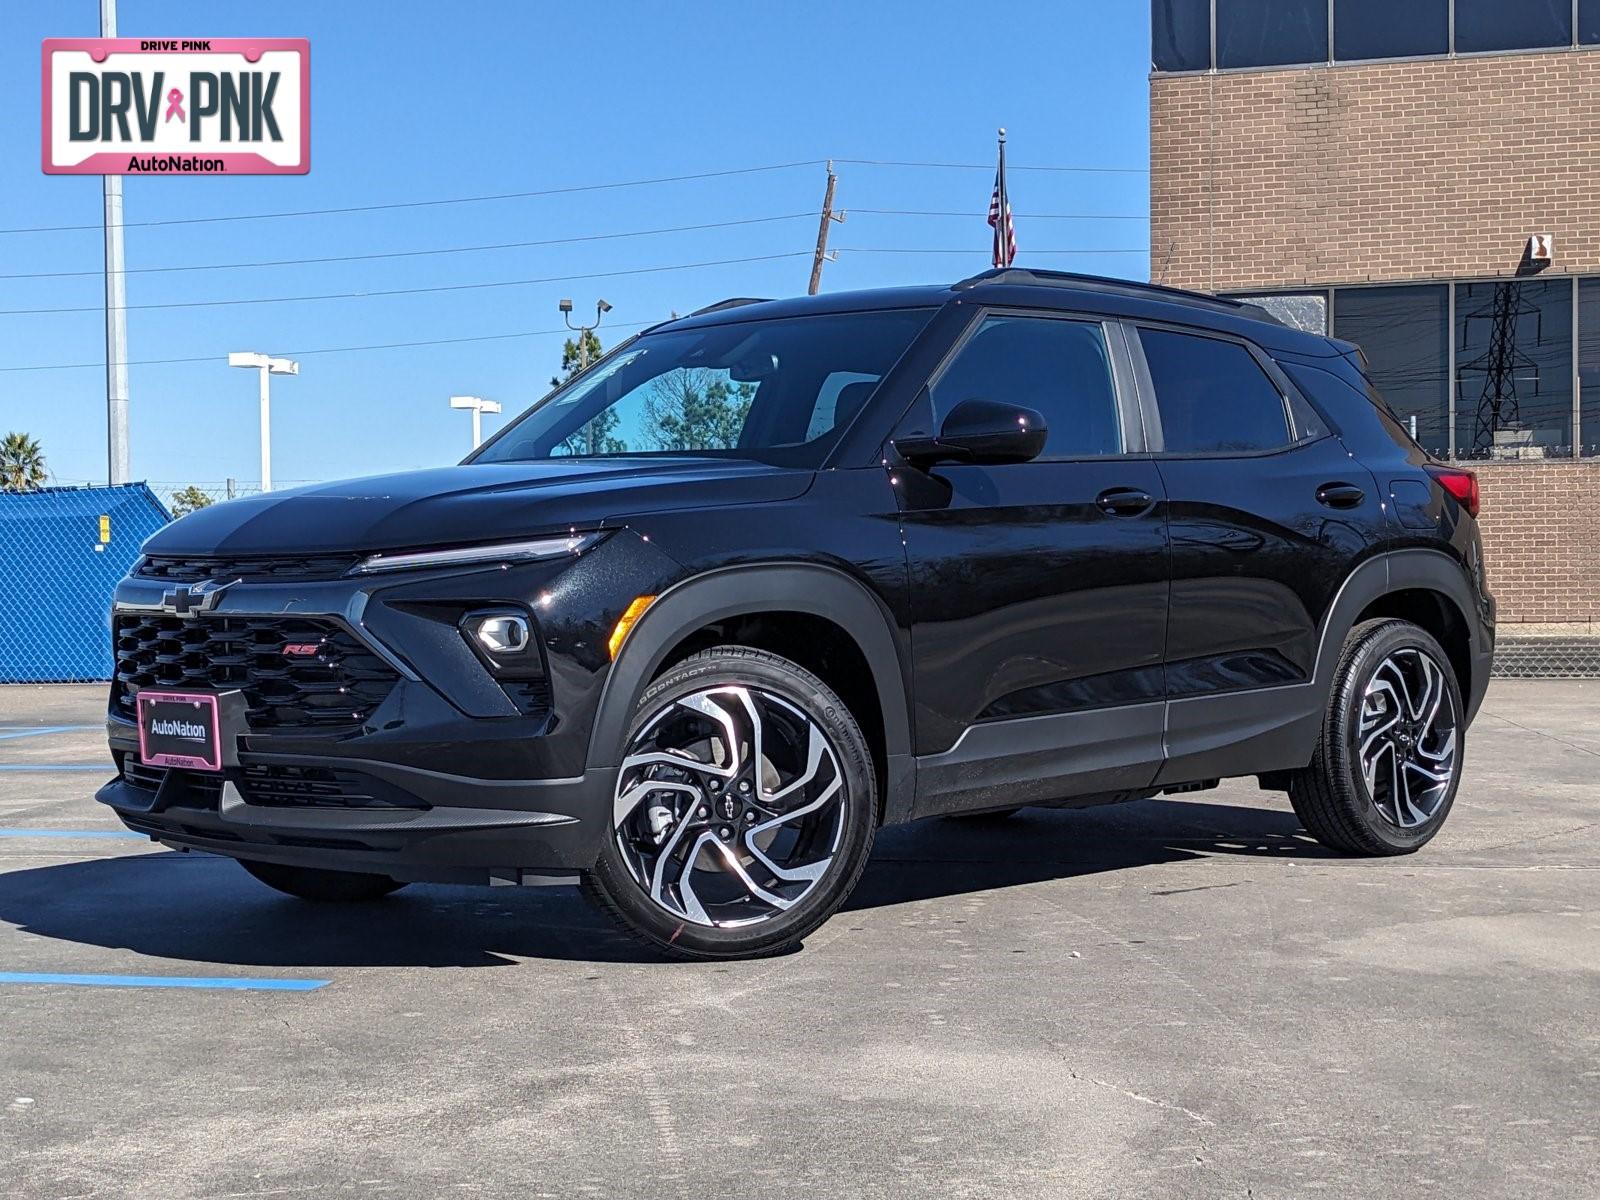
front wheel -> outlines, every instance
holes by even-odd
[[[1461,777],[1464,733],[1463,705],[1454,671],[1438,642],[1424,630],[1403,620],[1365,621],[1349,635],[1337,668],[1321,734],[1311,765],[1293,775],[1288,795],[1306,830],[1325,846],[1350,853],[1375,856],[1411,853],[1427,843],[1442,826],[1452,806]]]
[[[585,893],[632,932],[670,955],[703,959],[754,957],[787,950],[826,921],[850,893],[864,868],[873,838],[876,809],[875,773],[865,739],[846,705],[819,678],[783,657],[747,647],[722,646],[696,654],[673,667],[646,690],[630,728],[615,786],[612,828],[596,867],[585,877]]]

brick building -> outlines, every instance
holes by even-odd
[[[1288,321],[1361,343],[1379,387],[1422,444],[1441,458],[1469,459],[1483,480],[1488,560],[1505,622],[1600,622],[1600,179],[1600,0],[1152,0],[1152,277],[1156,282],[1254,298]],[[1528,253],[1533,235],[1549,237],[1550,262]]]

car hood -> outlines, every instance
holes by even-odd
[[[795,498],[808,489],[814,473],[743,461],[688,456],[657,459],[566,460],[477,464],[407,472],[304,487],[240,499],[203,508],[161,529],[144,544],[146,553],[178,555],[257,555],[384,551],[508,540],[576,526],[594,528],[653,512],[767,503]]]

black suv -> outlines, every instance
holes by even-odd
[[[271,886],[311,900],[369,900],[414,880],[520,885],[575,881],[629,928],[673,953],[706,958],[769,953],[794,944],[837,909],[860,876],[878,825],[1039,805],[1079,806],[1199,789],[1236,775],[1288,793],[1305,828],[1325,845],[1370,856],[1415,851],[1441,828],[1461,777],[1464,734],[1489,684],[1495,606],[1485,586],[1473,475],[1428,459],[1370,387],[1356,347],[1283,326],[1254,306],[1124,282],[1012,269],[945,285],[772,301],[732,300],[642,332],[535,405],[460,466],[287,491],[202,509],[158,532],[116,594],[109,738],[120,775],[98,793],[130,827],[170,846],[224,853]]]

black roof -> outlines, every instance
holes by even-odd
[[[935,308],[954,301],[981,299],[989,303],[1036,307],[1080,308],[1113,316],[1207,326],[1248,335],[1265,347],[1326,355],[1330,352],[1328,338],[1290,328],[1258,305],[1207,294],[1134,281],[1056,271],[1014,267],[989,270],[951,284],[894,287],[767,300],[744,298],[725,300],[653,328],[688,328],[744,320],[915,307]]]

